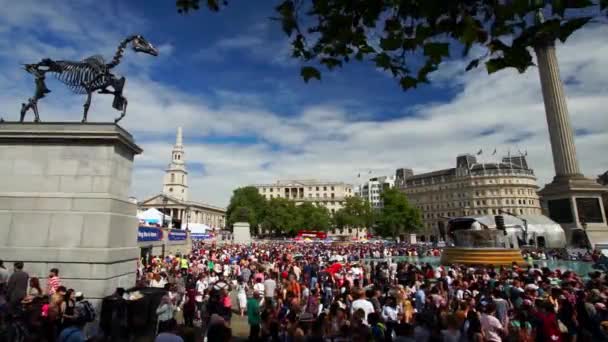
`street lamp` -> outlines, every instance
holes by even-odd
[[[586,219],[583,217],[581,217],[580,220],[581,225],[583,229],[585,240],[586,247],[587,249],[591,249],[591,246],[590,241],[588,237],[587,230],[587,226]]]
[[[187,213],[186,214],[186,221],[187,219],[186,226],[186,230],[189,230],[189,222],[191,217],[190,206],[187,206],[186,209]]]
[[[166,220],[165,215],[166,217],[166,206],[168,202],[168,198],[165,196],[164,195],[162,199],[163,207],[163,219],[162,226],[163,228],[166,227],[165,224]]]

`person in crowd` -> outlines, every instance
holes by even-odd
[[[158,326],[157,331],[161,333],[167,331],[171,326],[174,320],[175,308],[174,304],[172,300],[169,295],[164,295],[161,299],[161,301],[156,311]]]
[[[156,342],[184,342],[184,339],[178,335],[178,327],[177,323],[175,319],[171,318],[164,322],[164,330],[158,334],[154,340]]]
[[[248,287],[243,278],[239,277],[236,289],[237,293],[237,299],[241,317],[244,316],[247,305],[247,295]]]
[[[58,342],[83,342],[87,341],[83,330],[84,322],[74,322],[68,326],[61,331],[57,339]]]
[[[5,293],[6,287],[9,277],[9,272],[4,265],[4,261],[0,259],[0,296],[1,296]]]
[[[28,283],[29,277],[28,273],[23,271],[24,266],[23,262],[18,261],[14,263],[14,272],[10,276],[7,282],[7,299],[9,306],[13,309],[18,307],[22,299],[26,296],[27,292]]]
[[[260,333],[261,316],[260,307],[260,293],[255,291],[251,291],[248,296],[246,309],[247,315],[247,320],[250,328],[249,341],[256,342],[258,340]]]
[[[62,324],[64,313],[63,309],[67,306],[64,305],[65,297],[66,299],[67,289],[63,286],[59,286],[56,291],[49,299],[47,314],[48,331],[48,335],[52,338],[56,336],[61,332]]]
[[[196,289],[190,283],[186,290],[184,303],[183,306],[183,315],[186,328],[187,327],[194,327],[194,320],[196,315],[197,305],[196,299],[197,293]]]
[[[61,285],[61,280],[59,276],[59,271],[57,268],[53,268],[51,269],[50,269],[47,281],[47,288],[46,293],[50,296],[52,296],[62,284]]]
[[[67,327],[72,325],[76,322],[77,318],[76,305],[76,294],[74,289],[68,289],[65,293],[63,300],[60,306],[60,310],[62,314],[62,327]]]
[[[37,297],[42,297],[44,294],[41,288],[39,280],[37,277],[34,277],[30,278],[28,295],[30,296]]]

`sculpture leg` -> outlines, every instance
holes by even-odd
[[[123,97],[124,104],[123,105],[123,110],[120,116],[121,117],[119,117],[115,119],[115,123],[117,123],[126,115],[126,111],[128,103],[128,101],[127,99]]]
[[[25,103],[22,103],[22,105],[20,115],[20,122],[24,122],[25,115],[27,111],[28,107]]]
[[[87,94],[87,99],[84,105],[83,104],[84,110],[82,122],[82,123],[86,123],[87,121],[88,111],[91,103],[92,93],[93,92],[88,91]]]
[[[22,103],[22,106],[20,116],[20,122],[24,122],[24,119],[26,114],[29,109],[32,109],[33,112],[35,117],[34,118],[34,122],[39,122],[39,114],[37,104],[37,100],[39,100],[35,97],[28,99],[28,104]]]

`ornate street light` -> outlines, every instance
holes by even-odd
[[[163,207],[163,221],[161,226],[162,226],[163,228],[167,226],[165,224],[166,220],[165,218],[166,214],[166,206],[168,202],[168,198],[165,196],[164,195],[162,199]]]

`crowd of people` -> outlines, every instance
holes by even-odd
[[[58,341],[73,342],[86,340],[85,327],[88,323],[92,326],[96,318],[96,313],[92,304],[86,300],[83,293],[63,286],[57,267],[50,269],[46,283],[46,287],[42,289],[39,278],[31,277],[24,269],[24,262],[15,262],[11,273],[0,259],[0,341],[20,342],[33,341]]]
[[[403,256],[435,255],[439,250],[430,246],[413,246],[404,244],[366,243],[325,244],[319,243],[294,244],[275,242],[263,242],[250,245],[195,243],[190,254],[151,257],[138,263],[136,291],[129,293],[121,288],[112,296],[123,303],[138,300],[150,294],[142,289],[157,289],[160,297],[151,309],[156,323],[148,332],[155,341],[232,341],[235,330],[247,322],[249,341],[418,341],[472,342],[529,341],[553,342],[570,341],[608,341],[608,280],[602,271],[579,275],[572,271],[542,267],[533,262],[527,265],[491,266],[434,265]],[[29,278],[22,263],[15,263],[12,275],[0,262],[0,341],[84,341],[89,337],[104,337],[112,341],[133,340],[132,329],[128,326],[130,311],[110,312],[110,327],[100,329],[99,336],[86,334],[84,326],[95,324],[95,315],[82,293],[63,287],[57,268],[50,270],[46,289],[41,289],[37,278]]]
[[[396,256],[433,253],[431,248],[422,250],[413,246],[353,243],[337,245],[308,244],[263,243],[250,245],[197,245],[189,256],[154,257],[140,267],[142,286],[164,287],[168,290],[157,310],[160,336],[178,336],[176,328],[180,323],[186,327],[201,326],[202,335],[213,341],[230,340],[233,315],[245,316],[250,328],[249,341],[548,341],[608,341],[607,280],[601,271],[582,276],[571,271],[541,267],[533,264],[502,267],[434,266],[413,261],[400,261]]]

